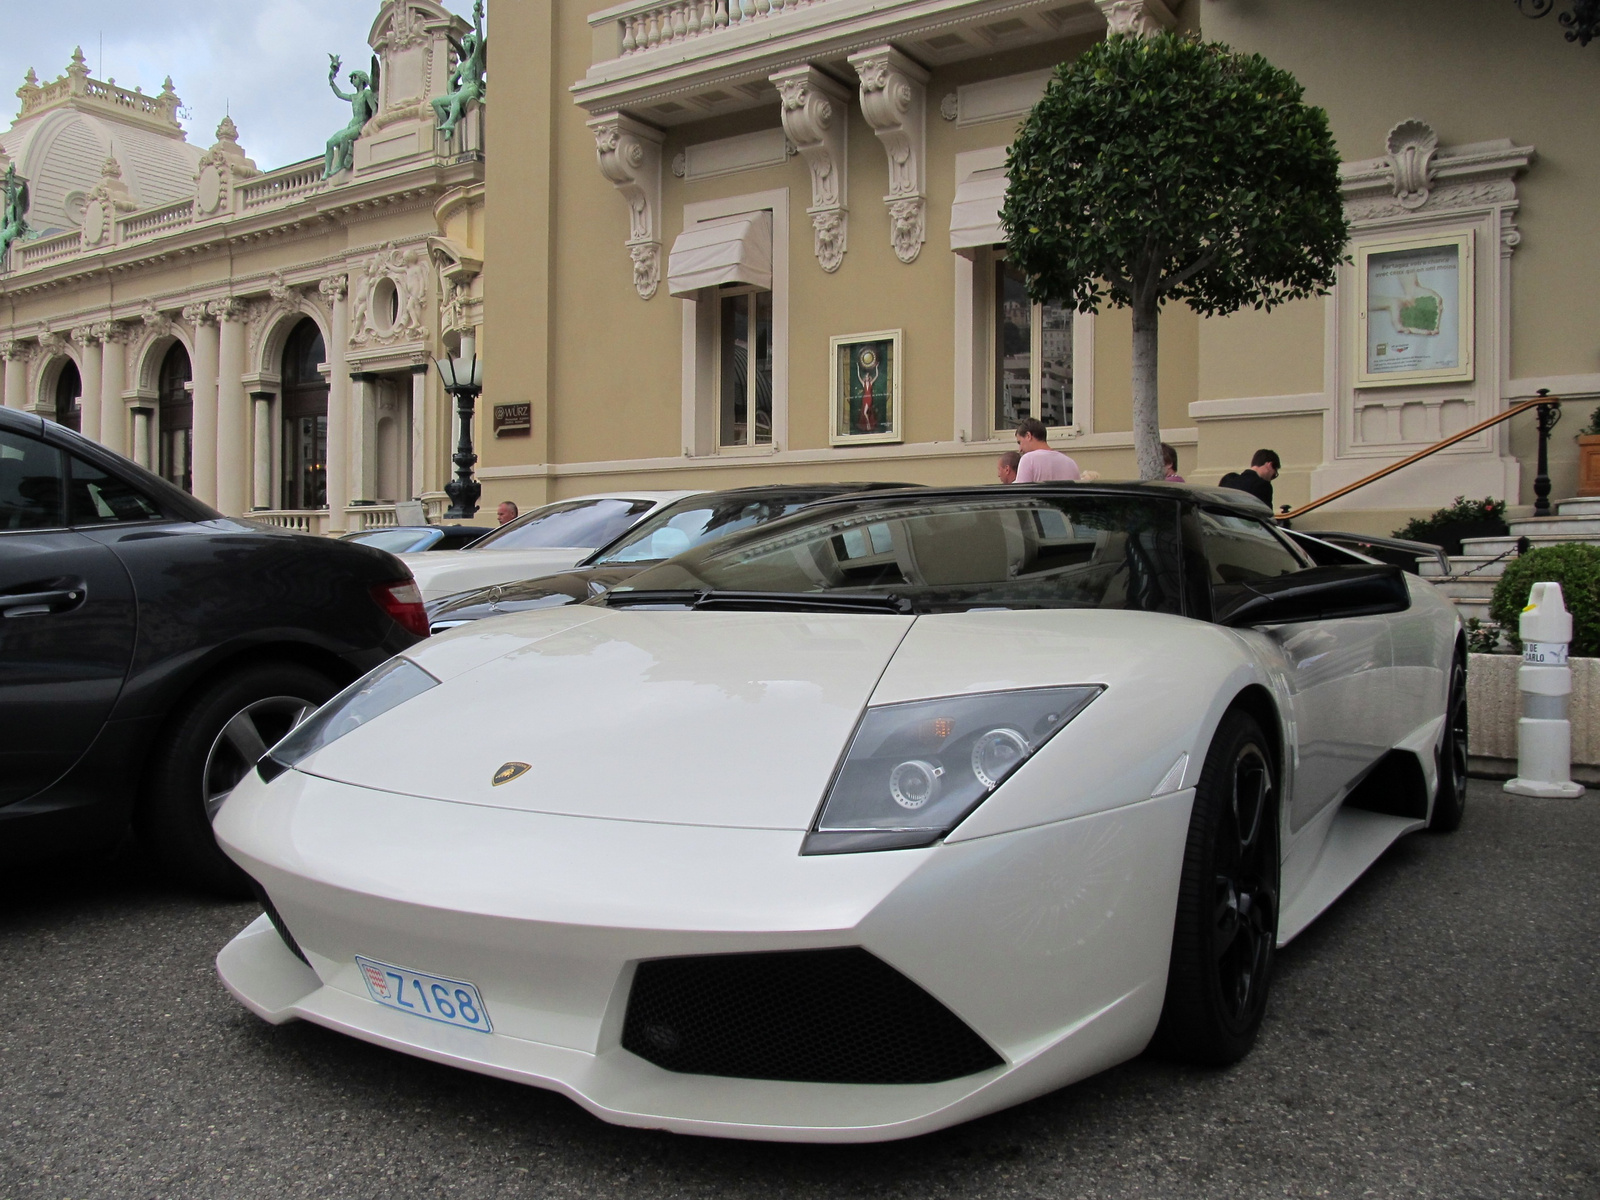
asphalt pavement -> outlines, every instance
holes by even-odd
[[[0,1199],[356,1197],[808,1197],[1088,1197],[1582,1197],[1600,1197],[1600,795],[1569,803],[1504,798],[1495,784],[1475,782],[1460,833],[1407,837],[1280,958],[1271,1005],[1257,1049],[1238,1067],[1216,1073],[1143,1058],[1005,1113],[911,1141],[864,1147],[797,1147],[721,1141],[611,1128],[556,1095],[436,1066],[301,1023],[269,1028],[237,1005],[214,978],[215,951],[257,913],[254,905],[212,903],[163,887],[130,853],[110,865],[0,880]]]

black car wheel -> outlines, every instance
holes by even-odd
[[[1166,996],[1154,1046],[1170,1056],[1207,1065],[1227,1065],[1243,1057],[1253,1045],[1265,1010],[1278,925],[1279,845],[1279,801],[1269,745],[1256,719],[1236,710],[1224,717],[1207,756],[1195,795],[1181,878]]]
[[[229,674],[199,693],[176,713],[154,754],[137,815],[137,830],[145,847],[170,874],[184,882],[216,894],[242,898],[251,894],[247,877],[220,851],[210,827],[226,798],[270,746],[337,691],[338,685],[319,672],[297,664],[260,664]]]
[[[1465,810],[1468,772],[1469,738],[1469,721],[1465,663],[1458,657],[1453,662],[1446,714],[1446,725],[1439,753],[1437,790],[1428,829],[1438,832],[1452,832],[1459,828]]]

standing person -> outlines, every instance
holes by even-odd
[[[1276,478],[1281,469],[1279,455],[1271,449],[1259,449],[1252,457],[1251,466],[1242,471],[1225,475],[1219,482],[1219,486],[1244,491],[1261,500],[1270,509],[1273,504],[1273,493],[1272,480]]]
[[[1015,480],[1019,483],[1070,480],[1078,480],[1081,473],[1077,463],[1066,455],[1050,448],[1047,443],[1047,427],[1037,418],[1025,418],[1018,422],[1015,432],[1020,459]]]
[[[505,500],[498,505],[497,512],[498,524],[503,526],[516,518],[519,514],[518,506],[513,501]]]
[[[1163,442],[1160,446],[1165,469],[1164,481],[1183,483],[1187,481],[1177,472],[1177,464],[1178,458],[1176,449],[1169,444]]]
[[[1001,454],[998,461],[997,472],[999,480],[1002,484],[1011,484],[1016,482],[1020,455],[1017,451],[1008,451]]]

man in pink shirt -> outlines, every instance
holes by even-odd
[[[1075,461],[1066,455],[1050,448],[1047,443],[1047,427],[1036,418],[1024,418],[1015,426],[1016,441],[1021,457],[1017,468],[1015,482],[1020,483],[1071,480],[1080,478],[1080,469]]]

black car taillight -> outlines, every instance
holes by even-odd
[[[374,586],[371,591],[373,598],[397,624],[420,637],[427,637],[430,631],[421,593],[414,581],[409,579]]]

